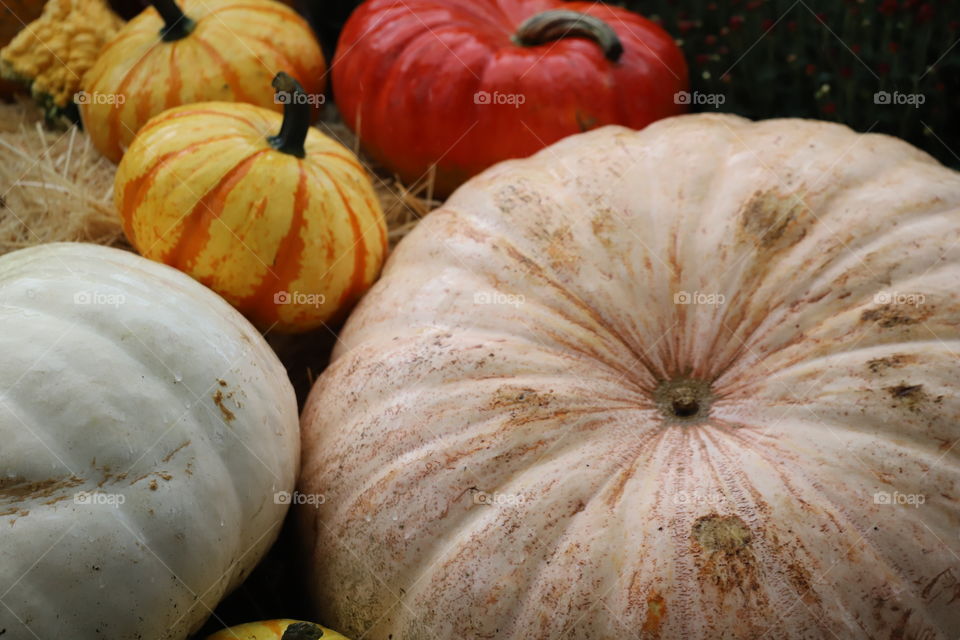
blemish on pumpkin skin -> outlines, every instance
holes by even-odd
[[[755,192],[742,207],[738,216],[738,239],[745,243],[766,251],[778,251],[791,247],[804,238],[814,219],[800,199],[795,194],[782,194],[774,190]]]
[[[911,385],[904,383],[883,388],[897,404],[912,411],[918,411],[922,405],[931,402],[937,404],[942,401],[943,396],[939,396],[935,398],[931,397],[923,388],[922,384]]]
[[[30,482],[21,477],[0,477],[0,500],[9,499],[18,501],[29,499],[48,498],[58,491],[78,486],[84,482],[82,478],[75,476],[69,476],[60,478],[51,478],[41,481]]]
[[[226,423],[232,422],[236,416],[229,408],[225,406],[224,399],[225,397],[221,389],[217,389],[212,397],[214,402],[220,410]]]
[[[867,366],[870,371],[874,373],[878,373],[888,369],[899,368],[908,364],[915,363],[918,359],[916,355],[908,354],[896,354],[886,357],[873,359],[867,362]]]
[[[861,314],[860,319],[863,323],[872,322],[883,328],[891,328],[901,326],[906,326],[921,323],[932,315],[933,309],[926,306],[922,307],[905,305],[885,304],[876,308],[864,310]]]
[[[754,535],[740,517],[733,515],[724,516],[714,513],[697,519],[691,530],[691,537],[698,567],[700,579],[704,586],[711,585],[717,588],[721,597],[736,592],[752,601],[754,606],[765,606],[765,598],[761,590],[757,562],[751,544]]]
[[[702,548],[708,551],[720,551],[726,553],[734,553],[750,543],[752,535],[749,529],[741,518],[735,515],[723,516],[716,514],[710,514],[699,518],[692,527],[692,537]]]
[[[666,614],[666,603],[662,596],[654,591],[647,599],[647,612],[641,630],[658,638],[662,621]]]

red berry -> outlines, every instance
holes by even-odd
[[[878,8],[878,12],[882,14],[887,16],[891,16],[895,14],[898,7],[897,0],[883,0]]]

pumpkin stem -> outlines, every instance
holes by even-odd
[[[307,622],[298,622],[288,625],[280,640],[317,640],[323,636],[323,632],[322,628],[315,624]]]
[[[310,126],[311,112],[311,106],[301,85],[293,77],[282,71],[277,73],[271,84],[276,90],[275,100],[284,105],[282,126],[277,135],[268,137],[268,141],[275,149],[301,158],[305,157],[304,143]]]
[[[548,10],[532,16],[522,23],[513,37],[513,42],[521,46],[538,46],[550,41],[571,37],[587,38],[597,43],[603,51],[606,58],[617,63],[623,52],[623,47],[618,36],[609,24],[594,16],[574,11],[562,10]]]
[[[195,21],[185,15],[175,0],[150,0],[151,3],[161,16],[165,23],[160,32],[162,39],[167,42],[182,39],[191,33],[194,29],[196,25]]]

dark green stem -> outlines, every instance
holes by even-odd
[[[316,624],[305,622],[297,622],[288,626],[282,635],[281,640],[317,640],[323,636],[323,630]]]
[[[513,38],[514,42],[522,46],[538,46],[550,41],[571,37],[587,38],[597,43],[603,51],[606,58],[614,62],[618,61],[623,52],[623,47],[618,36],[609,24],[593,16],[573,11],[560,9],[544,11],[529,18],[522,23]]]
[[[163,40],[168,42],[178,40],[183,38],[190,34],[194,29],[196,25],[195,21],[185,15],[175,0],[151,0],[151,3],[158,12],[164,21],[164,26],[161,28],[160,33]]]
[[[302,87],[295,79],[286,73],[281,71],[273,79],[272,85],[276,91],[275,100],[284,105],[281,129],[277,135],[268,137],[268,141],[275,149],[301,158],[305,157],[304,143],[309,130],[312,111],[307,96]]]

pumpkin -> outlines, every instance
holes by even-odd
[[[117,163],[136,133],[150,118],[169,108],[190,103],[209,101],[237,101],[255,104],[278,111],[282,109],[268,88],[270,80],[277,71],[285,68],[306,87],[312,104],[319,106],[323,100],[325,64],[320,48],[306,22],[293,10],[272,0],[183,0],[182,7],[173,0],[154,0],[153,5],[127,24],[107,46],[83,79],[84,99],[80,107],[81,118],[95,146],[106,156]]]
[[[217,632],[207,638],[207,640],[319,640],[348,640],[347,638],[336,632],[313,623],[299,621],[287,619],[282,619],[244,624]]]
[[[904,142],[886,136],[858,134],[840,125],[792,119],[753,122],[730,115],[703,114],[665,119],[639,132],[613,126],[569,138],[525,160],[502,163],[467,183],[398,245],[378,282],[353,313],[301,416],[303,454],[300,491],[324,494],[324,503],[299,512],[312,569],[310,582],[320,617],[357,638],[562,638],[951,638],[960,627],[960,610],[954,602],[960,570],[954,543],[960,527],[960,376],[960,176]]]
[[[275,84],[285,106],[284,117],[260,107],[238,103],[203,103],[176,108],[158,115],[145,126],[118,167],[115,184],[115,200],[128,240],[143,256],[180,268],[222,295],[261,328],[289,332],[309,330],[341,316],[377,277],[386,249],[386,223],[368,176],[351,151],[309,126],[310,108],[299,85],[286,74],[278,74]]]
[[[434,183],[437,193],[446,194],[466,179],[500,160],[525,156],[564,137],[610,123],[640,128],[655,120],[685,111],[674,95],[688,88],[687,71],[683,56],[671,37],[655,24],[632,12],[598,3],[545,0],[369,0],[352,13],[340,37],[332,70],[334,92],[346,124],[355,131],[367,152],[410,185],[435,168]]]
[[[123,24],[122,20],[112,12],[106,0],[51,0],[43,7],[42,14],[23,28],[0,52],[0,77],[29,86],[32,96],[41,106],[49,120],[64,116],[76,121],[74,97],[80,87],[80,78],[92,66],[105,43],[113,37]],[[17,19],[16,27],[22,26],[20,19],[26,21],[35,17],[31,12]],[[34,3],[33,7],[39,14],[40,3]]]
[[[223,300],[178,271],[119,250],[90,244],[44,244],[0,257],[0,344],[6,364],[0,370],[0,436],[3,442],[3,473],[0,477],[0,560],[5,580],[0,626],[12,638],[88,638],[182,640],[204,621],[223,596],[241,582],[278,535],[288,504],[275,493],[292,490],[298,467],[299,450],[296,400],[285,370],[258,332]]]

